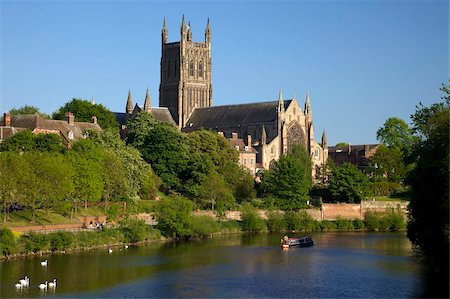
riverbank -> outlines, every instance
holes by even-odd
[[[339,219],[335,221],[324,220],[318,221],[313,219],[303,212],[289,212],[283,213],[276,211],[269,211],[266,219],[262,219],[254,209],[243,209],[242,214],[242,221],[222,221],[218,222],[208,216],[193,216],[188,227],[182,227],[184,236],[176,231],[181,229],[178,222],[173,224],[172,234],[168,234],[166,229],[147,225],[141,220],[131,219],[122,222],[117,227],[98,230],[84,230],[76,232],[69,232],[61,231],[42,234],[33,232],[25,233],[13,233],[10,229],[4,228],[0,229],[0,259],[15,258],[37,255],[68,253],[89,250],[116,248],[120,248],[126,245],[135,245],[159,241],[166,242],[178,239],[192,239],[229,234],[261,233],[276,232],[283,234],[295,234],[312,232],[359,231],[397,231],[405,229],[406,224],[402,216],[391,212],[379,213],[367,213],[364,220],[356,219],[352,220],[346,219]]]

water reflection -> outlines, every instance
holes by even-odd
[[[72,297],[249,297],[400,297],[418,297],[423,288],[420,279],[422,274],[421,261],[411,256],[410,245],[404,233],[314,233],[315,246],[308,248],[300,248],[283,251],[279,248],[280,235],[233,235],[185,243],[151,244],[114,251],[111,255],[106,250],[76,253],[69,255],[53,255],[48,257],[48,267],[40,267],[40,257],[13,260],[0,263],[1,271],[1,297],[35,297],[39,296]],[[15,290],[14,283],[26,274],[32,279],[29,289]],[[59,282],[58,286],[41,294],[37,284],[55,279]]]

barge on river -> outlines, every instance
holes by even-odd
[[[285,235],[281,241],[281,246],[283,249],[287,249],[291,247],[309,247],[314,245],[314,243],[312,239],[308,236],[296,237],[290,238],[286,236]]]

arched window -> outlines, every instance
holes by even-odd
[[[189,66],[189,76],[194,76],[194,64],[193,60],[191,60]]]
[[[198,77],[203,78],[203,62],[201,61],[199,62],[198,71]]]

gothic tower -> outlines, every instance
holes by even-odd
[[[162,36],[161,79],[159,93],[159,106],[168,108],[179,128],[187,126],[186,122],[193,110],[197,107],[208,107],[212,106],[212,75],[211,52],[211,32],[209,18],[208,19],[205,31],[205,42],[196,42],[192,41],[192,29],[190,25],[186,26],[183,15],[180,31],[180,41],[168,43],[168,33],[165,18],[163,23]]]

